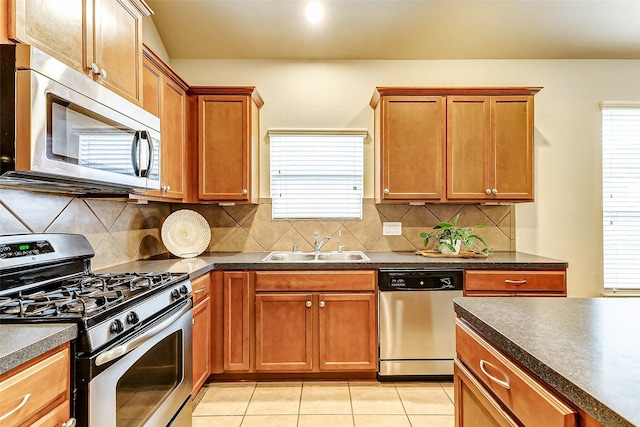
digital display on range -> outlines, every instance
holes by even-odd
[[[0,245],[0,259],[9,259],[43,254],[55,252],[55,251],[49,241],[43,240],[42,241],[24,242],[13,244],[8,244]]]

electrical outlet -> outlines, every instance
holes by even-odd
[[[388,236],[398,235],[402,235],[402,223],[400,222],[383,222],[383,235]]]

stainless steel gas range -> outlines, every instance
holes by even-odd
[[[71,346],[74,350],[72,390],[73,414],[79,426],[101,427],[142,426],[191,426],[192,350],[192,313],[191,284],[187,274],[156,273],[94,274],[89,265],[94,252],[85,236],[69,234],[24,234],[0,237],[0,323],[74,323],[78,324],[79,336]]]

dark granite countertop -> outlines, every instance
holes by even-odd
[[[19,325],[9,324],[0,324],[0,374],[20,365],[56,347],[77,338],[77,326],[74,324],[23,324]]]
[[[434,269],[449,268],[472,269],[504,269],[537,270],[565,269],[569,266],[565,261],[518,252],[496,252],[485,258],[464,259],[460,258],[430,258],[418,255],[413,252],[366,252],[371,261],[364,262],[265,262],[261,260],[270,252],[244,252],[240,253],[224,253],[204,254],[198,257],[182,259],[178,258],[160,257],[153,259],[136,261],[103,269],[99,272],[116,272],[135,271],[140,272],[159,271],[167,271],[179,273],[189,273],[193,278],[214,269],[239,270],[292,269],[308,270],[313,269],[367,269],[390,268],[430,268]]]
[[[454,299],[455,312],[481,333],[497,348],[517,360],[550,386],[605,426],[631,426],[640,425],[640,369],[639,365],[640,357],[640,298],[471,298],[467,297]]]

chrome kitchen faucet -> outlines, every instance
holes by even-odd
[[[314,246],[314,250],[315,252],[319,252],[322,247],[331,239],[331,236],[326,236],[319,240],[319,236],[318,232],[314,232],[314,241],[315,239]]]

